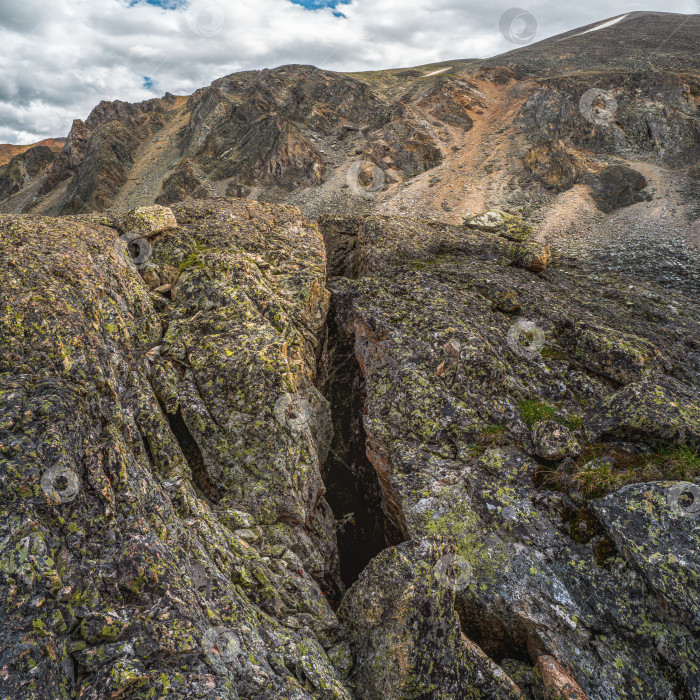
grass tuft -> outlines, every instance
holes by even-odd
[[[578,460],[579,464],[569,476],[586,499],[599,498],[616,491],[627,484],[651,481],[685,481],[692,480],[700,476],[700,452],[688,446],[666,448],[650,454],[633,454],[614,448],[610,449],[605,445],[600,444],[587,447]],[[548,481],[556,486],[563,476],[555,471],[548,474]],[[596,461],[601,456],[611,457],[612,461]],[[566,486],[562,483],[558,486],[566,491]]]

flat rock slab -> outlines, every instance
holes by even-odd
[[[640,571],[651,589],[695,631],[700,631],[700,592],[697,587],[700,576],[700,489],[696,484],[679,482],[649,482],[629,485],[606,497],[592,502],[591,507],[612,540]]]

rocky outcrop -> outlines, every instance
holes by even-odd
[[[580,181],[585,169],[579,158],[561,142],[541,141],[529,149],[523,159],[523,165],[546,187],[555,192],[561,192],[569,190],[575,184]]]
[[[659,47],[658,34],[675,16],[632,12],[617,28],[560,37],[491,60],[349,75],[299,65],[229,75],[187,98],[170,96],[138,104],[101,103],[85,122],[76,121],[61,154],[29,149],[0,171],[2,211],[80,212],[63,218],[0,216],[0,694],[9,698],[248,698],[252,699],[651,698],[682,700],[700,695],[697,555],[700,494],[700,312],[692,250],[655,242],[694,231],[698,145],[695,17],[672,26],[674,41]],[[608,257],[588,243],[613,223],[630,236]],[[618,41],[615,53],[600,37]]]
[[[650,71],[631,75],[624,72],[613,72],[604,76],[584,74],[577,76],[553,77],[543,80],[539,89],[531,95],[518,115],[517,123],[531,138],[586,150],[599,155],[613,155],[659,161],[677,167],[694,163],[698,157],[700,126],[697,119],[696,95],[700,90],[697,76],[666,74],[662,76]],[[529,157],[532,163],[536,162],[536,152]]]
[[[3,693],[14,698],[114,697],[387,698],[688,697],[700,689],[693,549],[696,537],[698,338],[698,304],[646,286],[619,289],[616,281],[528,263],[538,243],[511,241],[485,230],[372,216],[310,221],[293,208],[225,198],[59,219],[2,217],[2,357],[0,381],[1,550]],[[661,314],[670,304],[679,310],[672,318]]]
[[[207,193],[195,169],[188,159],[183,159],[171,175],[163,182],[162,191],[156,200],[156,204],[167,205],[179,201],[190,199],[197,199],[206,197]]]
[[[548,692],[555,697],[680,697],[697,692],[699,654],[694,619],[682,601],[693,575],[685,563],[698,520],[671,514],[663,499],[673,495],[674,484],[636,484],[594,504],[581,493],[586,479],[600,479],[595,488],[612,489],[643,477],[644,471],[626,470],[624,449],[648,469],[675,461],[690,477],[690,503],[700,464],[685,448],[691,443],[694,403],[688,381],[698,393],[700,368],[695,361],[697,305],[686,299],[649,295],[643,286],[613,296],[614,280],[549,269],[541,275],[446,243],[446,230],[405,221],[377,223],[371,219],[364,223],[322,223],[329,251],[352,251],[348,268],[331,259],[329,267],[346,275],[332,280],[332,315],[341,335],[353,340],[360,370],[360,407],[368,456],[386,493],[407,523],[407,539],[439,534],[453,541],[459,565],[447,582],[455,590],[462,631],[529,697]],[[402,566],[396,559],[377,557],[366,572],[371,579],[393,581]],[[676,304],[685,311],[672,322],[650,322],[649,304]],[[489,289],[511,289],[520,304],[516,315],[500,310]],[[361,633],[358,679],[372,670],[370,631]],[[582,464],[608,447],[619,449],[619,460],[593,469]],[[654,516],[639,498],[650,488],[657,494]],[[614,414],[615,426],[638,426],[601,432],[599,421]],[[645,569],[655,556],[670,564],[657,574]],[[396,662],[380,673],[397,688]],[[361,577],[347,596],[362,595],[369,584]],[[675,605],[658,606],[657,591],[675,599]],[[358,233],[352,246],[335,241],[348,238],[353,226]],[[656,381],[644,376],[652,366],[662,375]],[[409,629],[410,610],[402,611]],[[586,325],[571,327],[571,317]]]
[[[455,254],[467,256],[480,260],[499,260],[505,264],[535,271],[545,270],[551,257],[549,248],[533,241],[513,242],[501,237],[506,228],[512,229],[514,237],[531,233],[531,227],[523,228],[522,223],[514,216],[501,228],[498,223],[495,234],[458,226],[450,226],[433,222],[424,222],[375,216],[342,218],[325,217],[319,221],[329,255],[329,265],[334,274],[352,277],[378,272],[409,258],[416,267],[430,266],[439,256]]]
[[[111,121],[92,132],[84,145],[85,150],[66,192],[66,202],[62,209],[62,213],[77,213],[96,210],[100,211],[108,208],[119,191],[125,185],[128,178],[128,170],[133,163],[139,144],[138,135],[131,128],[116,121]],[[70,136],[69,143],[74,143]]]
[[[318,461],[325,448],[321,420],[327,404],[314,393],[315,353],[328,301],[322,240],[315,226],[294,210],[231,201],[180,205],[174,211],[178,227],[149,238],[149,261],[170,287],[153,292],[115,244],[120,232],[93,221],[73,219],[0,219],[2,247],[0,417],[0,586],[2,590],[2,695],[15,698],[210,697],[351,698],[327,653],[338,642],[339,624],[326,598],[339,589],[333,519],[324,500]],[[301,401],[301,419],[290,410]]]
[[[389,104],[363,83],[353,78],[328,73],[309,66],[290,66],[278,69],[229,76],[196,93],[189,102],[192,116],[184,134],[183,153],[200,164],[205,172],[215,180],[233,179],[240,185],[266,185],[288,191],[294,188],[320,184],[326,176],[331,161],[325,148],[332,147],[342,152],[357,152],[383,166],[390,164],[410,177],[434,166],[442,157],[434,141],[414,120],[405,119],[402,106]],[[306,126],[303,132],[297,127],[301,122]]]
[[[47,146],[35,146],[12,158],[8,164],[0,169],[0,198],[8,197],[19,191],[32,179],[44,171],[54,161],[54,151]]]

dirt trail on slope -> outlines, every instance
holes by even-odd
[[[169,114],[167,124],[141,145],[136,155],[136,159],[130,171],[128,180],[115,199],[112,206],[116,211],[124,211],[138,207],[153,204],[159,193],[162,182],[181,158],[181,152],[177,138],[178,132],[189,122],[190,114],[185,108],[187,98],[178,98],[174,110]]]
[[[508,85],[499,85],[492,82],[475,80],[469,76],[486,107],[482,110],[473,110],[469,113],[474,125],[467,131],[452,126],[443,126],[437,131],[430,123],[426,122],[434,137],[440,140],[445,154],[445,160],[441,165],[409,181],[407,185],[380,205],[379,210],[382,214],[436,217],[447,223],[461,223],[464,216],[485,210],[501,200],[509,188],[514,189],[511,176],[515,174],[513,166],[507,164],[516,145],[516,135],[512,125],[525,100],[534,88],[534,83],[524,82]]]

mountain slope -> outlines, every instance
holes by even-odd
[[[59,138],[57,139],[45,139],[32,145],[20,145],[0,144],[0,167],[7,164],[16,156],[32,148],[39,147],[47,147],[57,151],[62,150],[65,144],[66,138]]]
[[[677,72],[679,68],[690,73],[698,73],[700,69],[700,57],[697,50],[698,35],[700,31],[700,15],[687,15],[653,12],[630,12],[630,13],[582,27],[484,61],[482,65],[515,67],[520,75],[564,74],[582,71],[611,71],[644,72],[649,70]]]
[[[595,24],[485,61],[457,61],[418,68],[343,75],[301,65],[230,75],[186,98],[170,96],[135,105],[117,102],[98,105],[85,123],[76,121],[62,153],[27,170],[20,157],[0,171],[0,211],[51,214],[121,209],[191,197],[232,195],[299,205],[307,215],[374,212],[403,216],[410,212],[452,224],[475,212],[495,207],[522,214],[539,225],[539,239],[554,246],[557,254],[574,255],[596,264],[649,272],[652,259],[671,259],[671,282],[699,290],[693,257],[700,241],[697,166],[700,155],[700,82],[696,40],[700,17],[655,13],[635,13],[594,32]],[[622,239],[628,252],[622,261],[610,243]]]

